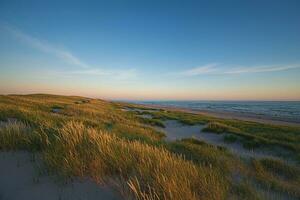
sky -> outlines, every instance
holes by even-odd
[[[46,93],[68,95],[76,95],[107,99],[128,100],[300,100],[300,0],[234,0],[166,1],[162,0],[140,1],[121,0],[98,1],[14,0],[0,0],[0,94],[17,94]]]

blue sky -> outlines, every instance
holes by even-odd
[[[71,1],[28,1],[0,0],[0,93],[51,93],[73,95],[80,95],[110,99],[160,99],[251,100],[300,100],[300,1],[281,1],[271,0],[249,1],[244,0],[212,1]]]

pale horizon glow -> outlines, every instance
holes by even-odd
[[[257,1],[251,2],[260,6],[249,6],[249,2],[221,3],[217,5],[209,2],[192,2],[183,6],[175,2],[171,5],[166,2],[156,2],[151,3],[133,1],[126,4],[106,2],[94,2],[89,4],[78,2],[71,5],[64,3],[57,5],[50,2],[44,3],[32,1],[20,2],[12,0],[0,2],[0,94],[24,94],[45,93],[63,95],[74,95],[113,100],[265,100],[300,101],[300,30],[298,26],[300,19],[300,3],[296,1],[271,5]]]

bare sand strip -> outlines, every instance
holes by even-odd
[[[90,200],[94,199],[105,200],[118,200],[122,199],[117,193],[107,186],[102,186],[88,180],[76,180],[66,183],[62,183],[62,181],[58,181],[57,178],[45,175],[39,173],[38,161],[33,161],[31,153],[25,152],[0,152],[0,200],[72,200]]]

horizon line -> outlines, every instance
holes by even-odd
[[[123,102],[149,102],[153,102],[166,101],[164,102],[171,101],[175,101],[179,102],[190,101],[190,102],[195,101],[226,101],[231,102],[235,101],[246,102],[300,102],[300,99],[191,99],[162,99],[147,99],[135,98],[137,99],[129,98],[111,98],[103,97],[92,95],[83,96],[76,94],[66,94],[64,95],[56,93],[0,93],[0,95],[6,95],[4,96],[14,95],[18,96],[33,95],[50,95],[57,96],[74,97],[78,97],[95,99],[99,99],[108,101]]]

